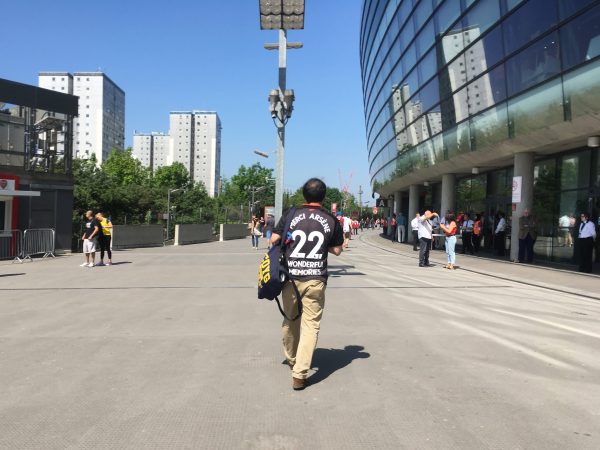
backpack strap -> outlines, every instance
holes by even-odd
[[[294,281],[289,277],[289,273],[287,271],[287,259],[286,262],[285,273],[287,276],[289,281],[292,285],[296,295],[298,311],[297,315],[293,318],[288,317],[285,313],[281,305],[278,297],[275,298],[278,308],[283,317],[289,321],[292,322],[296,320],[301,316],[302,312],[302,298],[296,285]],[[285,251],[287,236],[294,215],[296,211],[296,208],[291,208],[287,213],[286,220],[282,235],[280,239],[280,245],[281,253],[285,260]]]
[[[278,297],[275,298],[278,308],[283,317],[289,321],[292,322],[296,321],[301,316],[303,311],[302,304],[302,298],[296,285],[294,281],[290,279],[289,281],[291,282],[296,295],[298,312],[294,318],[288,317],[281,306],[280,301]]]

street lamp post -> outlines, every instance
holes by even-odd
[[[302,48],[302,43],[287,43],[287,30],[294,29],[304,29],[305,0],[259,0],[260,10],[260,25],[262,30],[279,30],[279,40],[277,44],[266,44],[265,49],[270,50],[279,50],[279,88],[271,91],[269,97],[271,115],[277,128],[277,139],[278,143],[276,175],[275,204],[275,219],[278,220],[282,216],[284,181],[285,131],[286,124],[292,114],[295,97],[293,90],[287,90],[286,86],[287,64],[287,49],[295,49]]]
[[[251,197],[250,214],[253,214],[254,207],[256,202],[255,201],[255,194],[261,192],[267,188],[267,186],[263,186],[261,187],[250,187],[251,193]]]
[[[181,191],[181,187],[176,189],[168,189],[168,194],[167,215],[167,226],[166,241],[170,240],[169,239],[170,227],[171,205],[170,207],[171,199],[171,194],[174,193]]]

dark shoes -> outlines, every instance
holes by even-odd
[[[292,386],[294,391],[304,390],[308,384],[306,379],[301,379],[293,377],[293,384]]]

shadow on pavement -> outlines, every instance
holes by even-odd
[[[336,277],[352,275],[365,275],[364,273],[356,271],[349,271],[349,269],[353,269],[356,267],[352,265],[330,265],[328,268],[329,275],[335,278]]]
[[[357,359],[362,359],[369,358],[370,354],[363,351],[365,347],[357,345],[350,345],[342,349],[331,349],[317,348],[314,353],[312,365],[316,372],[310,378],[310,384],[313,385],[323,381],[335,372],[344,368]]]
[[[130,261],[121,261],[117,262],[113,262],[112,265],[114,266],[128,264],[132,264],[132,262]]]
[[[0,278],[4,277],[8,277],[17,276],[25,275],[25,273],[15,273],[11,274],[0,274]]]

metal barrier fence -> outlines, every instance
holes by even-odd
[[[31,257],[37,255],[43,255],[42,258],[51,257],[55,257],[54,253],[55,251],[55,229],[28,229],[24,231],[22,244],[23,252],[22,250],[23,259],[27,259],[31,260]]]
[[[5,230],[0,232],[0,260],[13,260],[13,262],[22,262],[23,256],[23,232],[20,230]]]

